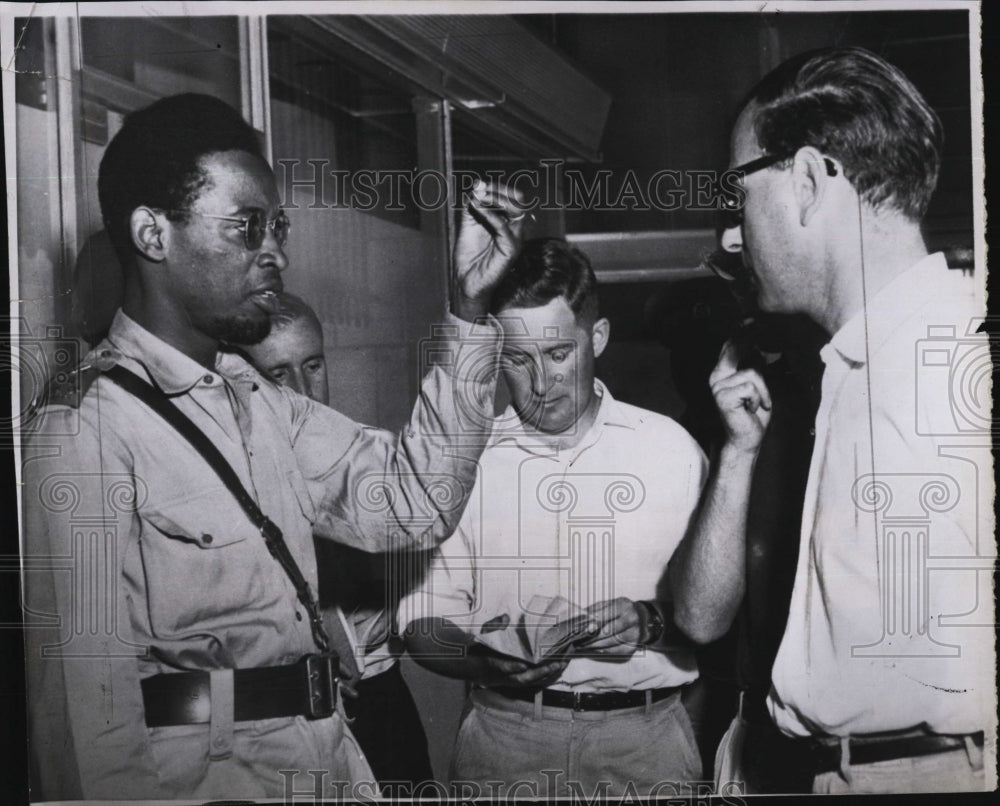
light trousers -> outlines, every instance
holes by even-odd
[[[648,706],[607,711],[579,712],[571,709],[537,706],[529,702],[513,700],[486,689],[475,689],[470,697],[456,743],[451,772],[452,782],[471,782],[481,788],[484,796],[539,797],[603,796],[612,797],[634,792],[639,797],[674,797],[697,793],[702,766],[690,720],[679,693]]]

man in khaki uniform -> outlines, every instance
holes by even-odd
[[[125,271],[125,299],[105,339],[86,357],[69,394],[49,400],[23,453],[25,586],[28,612],[53,616],[50,627],[27,630],[29,724],[35,798],[50,800],[280,797],[293,788],[335,797],[338,783],[371,782],[371,772],[335,707],[335,674],[313,618],[316,572],[313,533],[370,551],[401,544],[430,547],[450,534],[474,479],[476,462],[487,436],[476,420],[487,420],[494,382],[489,371],[476,378],[460,378],[460,366],[494,366],[500,338],[494,322],[472,328],[517,246],[506,198],[481,188],[466,209],[456,251],[449,362],[430,369],[409,424],[390,441],[307,398],[268,382],[241,357],[219,352],[220,344],[257,342],[267,334],[287,259],[282,248],[289,232],[272,172],[260,152],[255,132],[232,108],[209,96],[181,94],[129,115],[101,161],[99,193],[104,220]],[[185,415],[221,455],[249,499],[241,503],[198,448],[119,380],[126,370],[152,398]],[[428,500],[441,503],[431,525],[422,517]],[[443,485],[451,500],[425,492]],[[479,351],[483,360],[466,362],[466,353]],[[251,518],[255,506],[269,521]]]

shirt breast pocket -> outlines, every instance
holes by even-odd
[[[261,536],[228,490],[220,485],[201,492],[149,508],[142,512],[143,528],[140,543],[151,625],[155,634],[161,637],[212,630],[213,625],[222,628],[242,619],[241,613],[260,608],[268,598],[261,568],[261,551],[267,554]]]

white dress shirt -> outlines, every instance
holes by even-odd
[[[400,626],[427,615],[447,618],[474,635],[489,620],[506,612],[514,623],[535,595],[565,597],[580,607],[621,596],[634,600],[655,598],[670,558],[685,533],[706,479],[708,463],[698,444],[672,419],[614,400],[601,382],[595,381],[595,390],[602,398],[595,423],[574,448],[559,451],[526,432],[511,409],[499,418],[482,459],[476,486],[455,534],[438,547],[430,572],[420,587],[400,604]],[[645,689],[682,685],[698,677],[694,656],[687,648],[662,652],[641,648],[627,661],[591,658],[573,658],[553,688],[586,691]]]
[[[983,362],[986,337],[974,335],[977,307],[972,279],[948,269],[942,254],[927,256],[867,300],[866,307],[843,326],[820,353],[825,365],[815,443],[805,497],[799,558],[787,625],[772,673],[771,712],[778,726],[789,734],[842,736],[922,727],[937,733],[968,733],[986,728],[987,714],[994,714],[991,601],[977,603],[977,590],[990,589],[987,555],[992,553],[992,498],[978,501],[981,478],[992,477],[988,451],[977,469],[974,445],[984,439],[962,407],[960,383],[977,383],[975,371],[962,380],[962,362]]]

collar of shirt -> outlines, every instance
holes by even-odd
[[[216,369],[221,378],[144,328],[119,309],[115,315],[106,340],[112,347],[123,355],[140,363],[146,369],[154,383],[167,395],[179,395],[189,391],[198,384],[210,386],[222,383],[224,379],[245,381],[256,375],[248,361],[233,353],[218,353],[216,359]]]
[[[536,433],[527,431],[511,405],[495,422],[493,432],[486,449],[505,443],[512,443],[524,451],[537,455],[552,455],[556,450]],[[598,413],[589,431],[572,450],[578,453],[595,442],[604,426],[626,427],[634,431],[638,425],[635,415],[615,400],[603,382],[595,378],[594,383],[595,393],[601,401]],[[508,426],[502,426],[501,423],[512,423]]]
[[[899,275],[871,297],[863,307],[836,332],[828,344],[823,347],[819,354],[828,368],[832,365],[835,354],[846,368],[856,369],[866,364],[870,356],[897,328],[901,321],[927,301],[933,300],[949,269],[943,253],[937,252],[929,255]],[[908,300],[906,304],[899,304],[902,299]]]

